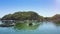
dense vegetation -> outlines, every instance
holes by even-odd
[[[16,12],[12,14],[4,15],[6,16],[2,17],[2,20],[41,20],[43,17],[32,11],[27,11],[29,12]]]
[[[57,14],[51,17],[45,17],[38,15],[36,12],[30,11],[25,12],[27,11],[23,12],[16,12],[12,14],[10,14],[3,16],[1,20],[21,20],[19,21],[23,20],[21,21],[28,20],[32,20],[45,21],[51,21],[56,22],[60,22],[60,14]]]

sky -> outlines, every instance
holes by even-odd
[[[39,14],[40,15],[44,16],[45,17],[50,17],[56,14],[60,14],[60,9],[59,11],[60,7],[60,0],[0,0],[0,18],[7,14],[11,14],[15,12],[22,11],[33,11]]]

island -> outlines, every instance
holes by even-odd
[[[20,11],[16,12],[12,14],[8,14],[4,16],[1,18],[0,19],[1,22],[2,20],[3,24],[0,24],[0,27],[4,27],[7,26],[5,27],[15,26],[17,22],[18,23],[28,23],[30,26],[33,25],[32,22],[42,22],[47,21],[45,22],[50,21],[51,23],[51,21],[55,23],[60,23],[60,14],[57,14],[51,17],[44,17],[33,11]]]

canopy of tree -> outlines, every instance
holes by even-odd
[[[2,17],[2,20],[39,20],[40,18],[44,18],[43,17],[32,11],[27,11],[29,12],[16,12],[12,14],[4,15],[6,16]]]

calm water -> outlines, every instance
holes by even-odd
[[[28,26],[28,24],[22,24],[22,25],[14,26],[14,27],[0,27],[0,34],[60,34],[60,25],[57,24],[55,24],[51,22],[43,22],[43,23],[39,23],[38,25],[34,25],[34,26]],[[1,22],[0,22],[1,23]],[[36,23],[37,24],[37,23]]]

